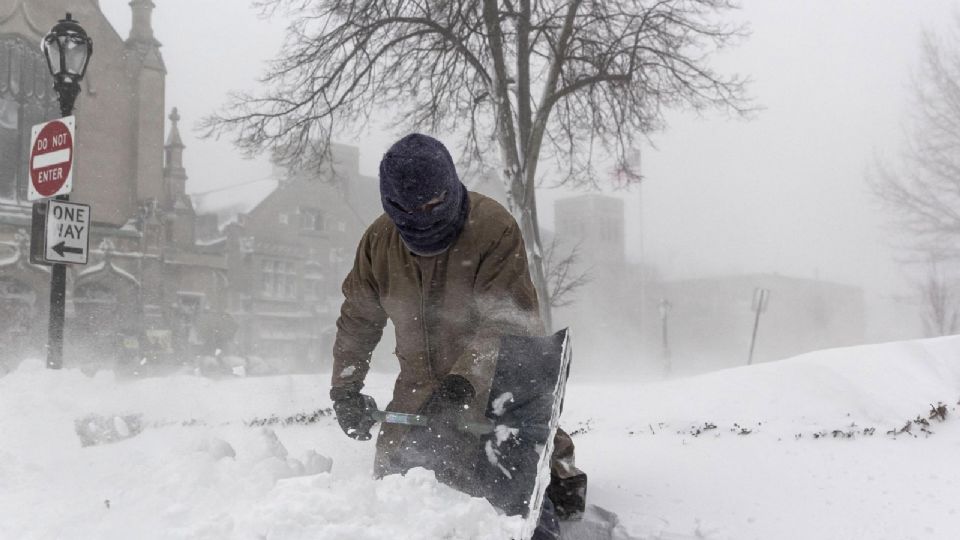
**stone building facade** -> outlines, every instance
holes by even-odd
[[[224,249],[203,241],[217,230],[215,216],[198,216],[185,190],[187,176],[182,160],[184,145],[179,134],[176,108],[170,115],[169,133],[164,141],[166,66],[151,27],[152,1],[132,0],[130,36],[121,38],[102,13],[96,0],[0,0],[0,345],[0,373],[27,356],[43,356],[46,342],[50,268],[29,262],[31,203],[26,200],[28,150],[31,126],[59,115],[51,78],[38,45],[42,36],[69,11],[95,41],[95,52],[76,105],[77,129],[73,200],[91,205],[90,264],[68,266],[64,365],[122,366],[142,373],[154,366],[174,366],[196,354],[207,352],[225,341],[230,325],[225,319],[228,257]]]

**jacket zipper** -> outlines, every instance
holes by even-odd
[[[417,273],[420,284],[420,316],[425,348],[424,352],[427,369],[428,374],[431,380],[436,378],[434,372],[430,355],[430,342],[426,318],[425,302],[426,290],[425,281],[423,275],[423,269],[421,265],[422,260],[417,259]]]

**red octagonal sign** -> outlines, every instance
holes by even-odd
[[[32,132],[32,141],[29,168],[31,181],[28,191],[28,200],[37,200],[67,194],[72,191],[72,168],[74,157],[74,147],[75,117],[70,116],[34,126]]]

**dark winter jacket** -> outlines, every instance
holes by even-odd
[[[334,388],[363,382],[368,370],[371,354],[380,339],[388,317],[396,328],[396,355],[401,366],[388,411],[417,413],[444,376],[455,373],[466,378],[477,391],[471,408],[478,416],[483,414],[496,361],[500,334],[540,335],[543,331],[539,316],[536,292],[529,275],[524,244],[517,222],[497,201],[471,191],[468,220],[452,247],[435,256],[419,256],[412,254],[401,238],[396,226],[385,213],[368,228],[359,244],[353,268],[343,283],[344,300],[337,326],[332,383]],[[396,426],[383,425],[377,443],[377,474],[388,471],[389,456],[402,442],[405,430]]]

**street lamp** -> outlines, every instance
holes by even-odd
[[[84,78],[93,48],[92,40],[78,22],[73,19],[71,13],[66,13],[66,17],[58,22],[42,40],[41,48],[46,58],[49,70],[55,81],[54,88],[58,95],[62,116],[68,116],[72,113],[75,100],[80,91],[79,82]]]
[[[55,78],[54,88],[57,93],[62,117],[72,115],[75,101],[80,92],[80,82],[84,77],[93,49],[92,40],[68,11],[65,18],[59,21],[42,40],[41,49],[45,57],[51,74]],[[48,340],[47,368],[58,369],[62,367],[65,306],[66,268],[64,264],[53,264],[51,271],[50,306]],[[69,200],[68,195],[59,195],[56,199],[65,201]]]

